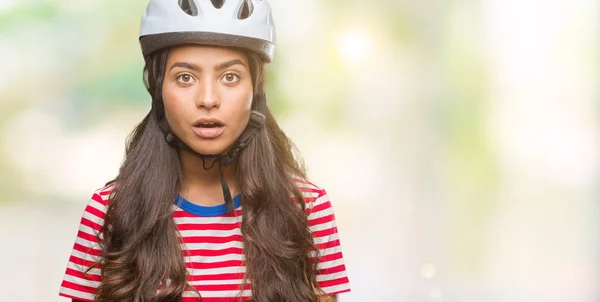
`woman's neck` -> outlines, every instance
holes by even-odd
[[[204,206],[212,206],[225,203],[224,202],[218,161],[213,164],[215,158],[206,156],[204,164],[202,159],[185,150],[178,150],[182,174],[182,184],[180,194],[189,201],[196,204]],[[238,165],[235,163],[229,166],[222,166],[224,175],[230,190],[232,196],[238,195],[238,187],[236,174]],[[213,166],[208,170],[204,169],[204,166],[208,167]]]

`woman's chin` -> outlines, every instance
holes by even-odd
[[[229,147],[229,145],[220,144],[212,143],[197,143],[189,146],[196,152],[203,155],[213,155],[224,154],[228,151]]]

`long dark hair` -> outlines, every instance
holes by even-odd
[[[115,180],[116,187],[111,194],[105,221],[98,237],[102,247],[101,268],[102,281],[96,292],[96,301],[180,301],[184,290],[194,290],[187,282],[187,273],[176,225],[172,217],[174,201],[180,188],[182,175],[177,151],[166,143],[158,124],[166,122],[160,89],[168,50],[163,50],[149,57],[144,68],[144,82],[152,98],[152,109],[130,135],[127,143],[125,159]],[[262,94],[264,82],[264,62],[255,54],[247,51],[255,94],[252,108],[266,115],[266,124],[240,153],[237,172],[242,204],[242,230],[247,272],[240,290],[251,279],[252,300],[257,302],[286,301],[294,302],[317,301],[316,262],[313,257],[318,253],[308,228],[304,200],[294,178],[305,179],[305,171],[295,152],[295,146],[280,128],[269,110]]]

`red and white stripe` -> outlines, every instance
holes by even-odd
[[[241,223],[241,207],[228,214],[215,217],[205,217],[194,215],[174,206],[173,218],[177,225],[183,240],[181,245],[189,275],[189,282],[202,296],[202,302],[221,302],[247,300],[251,295],[251,284],[242,290],[241,286],[246,269],[244,265],[243,240],[240,227]],[[295,180],[299,187],[306,201],[309,228],[313,234],[315,244],[319,250],[319,261],[317,265],[317,283],[323,292],[330,295],[351,291],[345,266],[336,225],[334,212],[326,191],[306,181]],[[86,301],[94,301],[94,291],[101,282],[100,267],[93,268],[85,275],[85,271],[96,261],[100,251],[96,236],[104,222],[108,199],[113,185],[97,190],[84,211],[79,229],[59,294],[65,297]],[[195,293],[187,290],[182,297],[184,302],[200,301]]]

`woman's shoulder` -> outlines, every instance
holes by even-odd
[[[300,191],[303,195],[303,197],[308,198],[317,198],[322,197],[322,196],[327,194],[325,190],[307,179],[295,177],[293,179]]]
[[[105,207],[107,206],[111,195],[116,189],[116,183],[114,182],[109,182],[104,186],[95,190],[92,196],[92,200],[96,202]]]
[[[321,187],[306,179],[300,178],[293,178],[300,191],[304,200],[306,213],[311,217],[321,211],[321,214],[326,213],[322,210],[330,210],[331,206],[330,199],[325,189]]]

